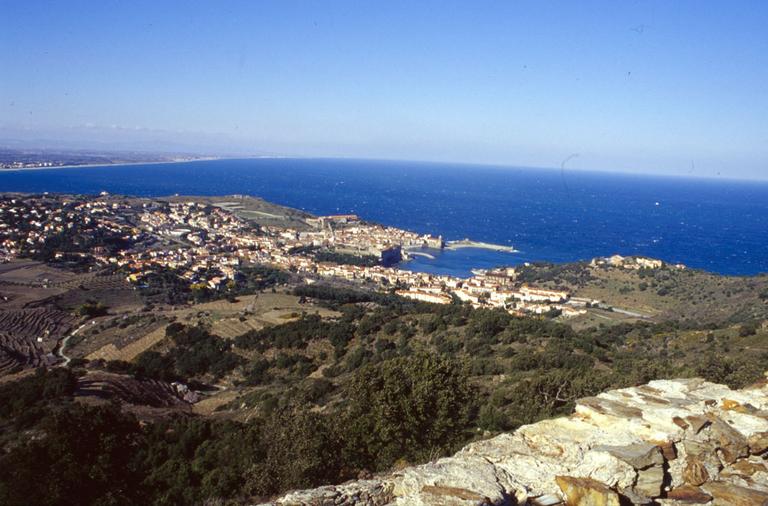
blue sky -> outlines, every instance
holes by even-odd
[[[130,1],[49,2],[0,0],[0,139],[77,146],[143,149],[176,149],[238,153],[409,159],[555,167],[571,155],[568,168],[768,179],[768,2],[637,2],[345,1]]]

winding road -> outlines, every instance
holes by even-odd
[[[59,366],[65,367],[69,365],[71,358],[65,354],[65,350],[68,343],[69,339],[76,335],[79,331],[87,325],[87,322],[86,322],[72,332],[62,340],[60,348],[57,354],[65,361]]]

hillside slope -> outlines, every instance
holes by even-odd
[[[532,504],[604,505],[635,504],[714,504],[747,505],[768,504],[768,468],[764,459],[768,445],[768,385],[765,381],[739,391],[695,378],[653,381],[641,386],[611,391],[580,400],[571,416],[542,421],[490,439],[469,444],[453,456],[367,480],[291,493],[269,504],[288,505],[359,504],[435,505]]]

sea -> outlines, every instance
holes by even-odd
[[[533,262],[571,262],[616,254],[647,256],[723,274],[746,276],[768,271],[768,182],[633,175],[588,171],[482,166],[420,162],[329,159],[256,158],[195,161],[179,163],[0,171],[0,191],[93,194],[103,192],[140,196],[247,194],[319,215],[345,213],[356,213],[363,219],[454,240],[463,239],[513,246],[518,252],[503,252],[474,248],[430,252],[435,259],[420,256],[401,265],[406,269],[468,277],[471,270]]]

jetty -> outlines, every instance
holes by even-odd
[[[419,251],[410,250],[406,250],[407,255],[412,256],[419,256],[427,258],[433,260],[435,260],[436,257],[433,255],[425,252]]]
[[[447,249],[454,250],[464,248],[474,248],[513,253],[518,252],[513,246],[508,246],[469,240],[471,239],[462,239],[464,240],[447,241],[445,248]]]

